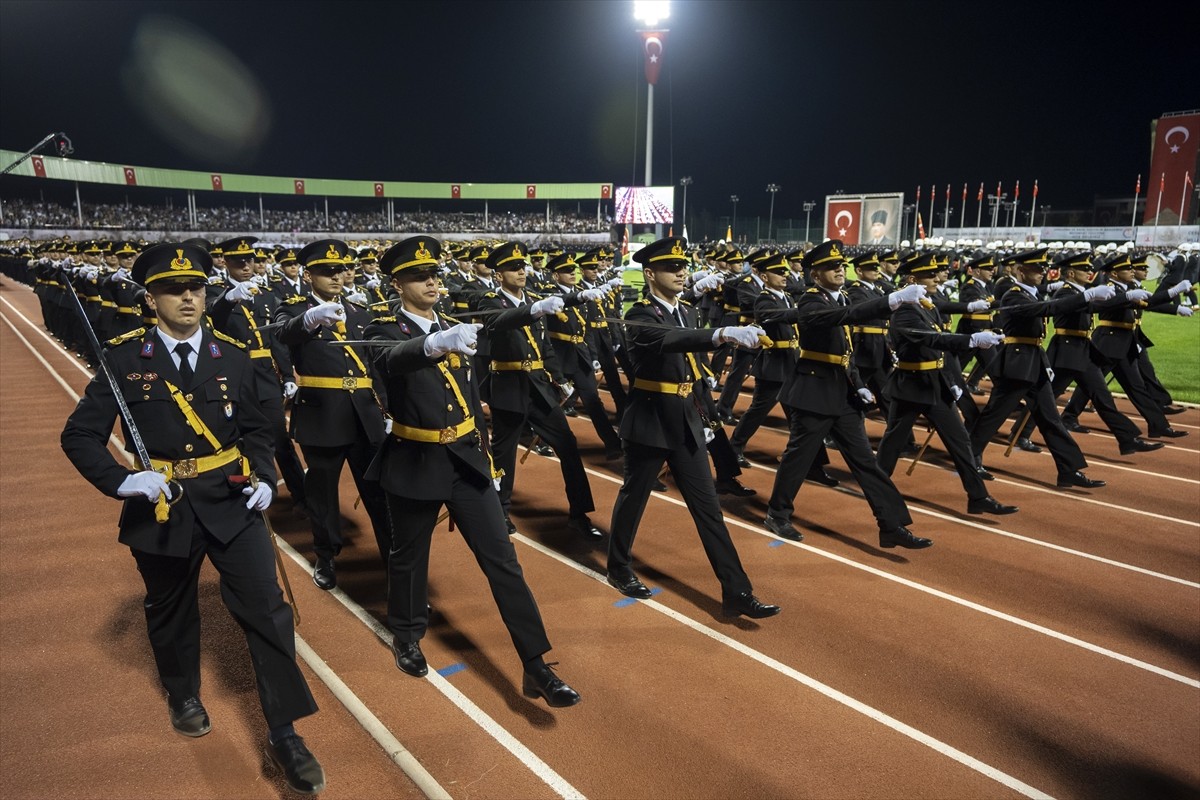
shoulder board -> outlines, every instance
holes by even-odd
[[[484,295],[485,298],[493,298],[498,297],[498,294],[495,292],[486,292]]]
[[[235,345],[243,350],[247,349],[247,345],[237,339],[227,335],[219,330],[212,329],[212,332],[215,337],[225,342]]]
[[[1014,286],[1007,290],[1011,293],[1012,292],[1021,292],[1022,290],[1020,286]]]
[[[284,303],[288,305],[292,305],[300,303],[305,302],[309,299],[307,295],[295,295],[288,298]]]
[[[814,285],[814,287],[807,288],[806,293],[812,293],[814,294],[819,292],[820,291],[817,286],[816,288]]]
[[[381,316],[379,317],[375,317],[372,321],[372,323],[396,323],[396,316]]]
[[[976,281],[973,277],[967,280],[966,285],[975,285]]]
[[[107,340],[106,344],[113,346],[118,345],[136,338],[141,338],[147,332],[147,328],[142,327],[127,332],[111,339]]]
[[[650,298],[644,298],[635,302],[634,305],[639,305],[646,306],[650,305]]]
[[[681,298],[678,298],[678,302],[682,305],[689,307],[691,307],[693,304]]]
[[[365,310],[366,306],[354,302],[348,299],[343,296],[342,299],[343,304],[346,305],[355,310]]]
[[[846,288],[856,288],[861,285],[858,280],[854,280],[847,284]]]
[[[541,295],[528,290],[527,289],[525,293],[536,300],[539,299],[543,299]]]

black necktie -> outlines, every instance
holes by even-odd
[[[183,386],[182,388],[187,389],[191,387],[194,372],[190,363],[189,357],[192,351],[191,345],[185,341],[177,344],[174,349],[174,353],[179,357],[180,361],[178,368]]]
[[[680,328],[687,327],[680,309],[676,308],[673,313]]]

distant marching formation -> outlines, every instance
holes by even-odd
[[[146,585],[148,629],[175,731],[197,737],[211,727],[199,696],[199,623],[194,586],[205,555],[222,574],[226,602],[247,633],[270,733],[267,751],[295,790],[314,794],[324,787],[324,771],[291,724],[317,708],[296,664],[291,611],[277,583],[265,516],[279,478],[312,528],[316,586],[334,590],[343,538],[338,483],[347,464],[374,532],[387,582],[387,620],[396,667],[418,678],[429,671],[419,643],[429,623],[428,564],[432,532],[447,513],[476,556],[523,666],[522,692],[558,708],[581,698],[543,659],[552,646],[510,540],[515,474],[530,452],[558,457],[565,487],[565,528],[588,540],[606,536],[589,518],[597,510],[569,416],[587,415],[610,462],[623,462],[624,475],[608,528],[607,582],[627,597],[652,596],[631,568],[633,544],[646,504],[668,471],[684,499],[721,588],[724,614],[765,619],[781,609],[757,598],[724,521],[719,497],[755,494],[739,482],[748,443],[778,403],[789,425],[763,525],[777,537],[801,542],[794,505],[805,480],[837,486],[825,469],[831,447],[839,450],[876,518],[879,547],[921,549],[934,543],[911,532],[912,517],[891,477],[901,456],[923,456],[912,431],[919,416],[940,436],[967,495],[967,514],[1012,514],[1019,509],[991,497],[983,454],[1006,420],[1016,415],[1008,446],[1038,452],[1029,436],[1036,425],[1055,463],[1058,487],[1099,489],[1072,434],[1086,432],[1078,418],[1089,402],[1126,455],[1151,451],[1186,433],[1171,428],[1167,417],[1181,411],[1156,377],[1142,323],[1144,311],[1192,316],[1200,262],[1200,245],[1157,254],[1132,247],[924,241],[901,250],[845,246],[837,239],[790,251],[663,238],[633,253],[644,285],[626,302],[622,268],[608,245],[581,252],[510,242],[443,243],[431,235],[368,243],[326,239],[290,248],[242,235],[223,242],[21,241],[0,251],[3,274],[34,287],[48,331],[98,372],[62,434],[62,446],[80,472],[105,494],[125,499],[120,541],[131,547]],[[137,470],[113,459],[106,442],[119,418]],[[1118,410],[1108,386],[1110,373],[1144,419],[1145,431]],[[874,451],[863,421],[876,408],[887,423]],[[747,375],[754,378],[750,407],[738,419],[733,412]],[[1062,415],[1055,402],[1073,383],[1075,390]],[[985,405],[976,402],[983,376],[992,382]],[[1152,266],[1160,276],[1154,291],[1142,287]],[[616,416],[605,409],[599,386],[611,393]]]

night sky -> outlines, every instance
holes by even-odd
[[[151,166],[302,177],[463,182],[643,182],[645,83],[631,0],[528,2],[76,2],[2,0],[0,4],[0,147],[23,152],[50,131],[63,130],[74,140],[76,158]],[[1037,178],[1040,204],[1088,208],[1096,195],[1131,195],[1139,172],[1148,191],[1151,121],[1162,113],[1200,108],[1200,80],[1179,33],[1183,25],[1138,6],[1114,16],[1095,4],[1037,3],[773,2],[678,0],[672,3],[663,72],[656,88],[654,183],[676,185],[685,174],[695,179],[687,194],[691,214],[729,215],[731,194],[739,195],[738,219],[768,212],[767,183],[779,183],[775,218],[802,217],[801,204],[835,192],[905,192],[937,184],[940,207],[948,183],[957,207],[966,181],[972,217],[978,185],[1021,181],[1023,205]]]

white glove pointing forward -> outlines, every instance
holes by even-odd
[[[483,327],[480,323],[456,325],[448,330],[442,330],[429,334],[425,340],[424,349],[425,355],[431,358],[438,358],[450,352],[455,352],[472,355],[476,353],[478,334]]]
[[[924,286],[917,284],[911,284],[892,293],[888,299],[890,308],[894,311],[902,304],[917,304],[928,295]]]
[[[530,308],[532,315],[536,318],[549,314],[555,314],[561,311],[564,307],[564,303],[563,298],[556,296],[552,296],[537,301],[532,304]]]
[[[320,304],[305,311],[303,318],[305,330],[311,332],[320,326],[332,327],[338,322],[344,322],[345,312],[341,303],[332,301]]]

